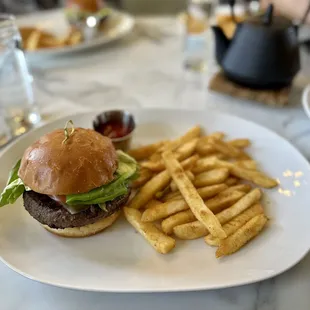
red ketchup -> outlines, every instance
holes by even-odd
[[[96,130],[97,131],[101,133],[101,134],[110,138],[110,139],[121,138],[127,135],[131,132],[131,128],[130,128],[123,123],[124,122],[114,120],[110,120],[105,123],[100,124]]]

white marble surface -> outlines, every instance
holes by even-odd
[[[274,130],[297,146],[306,157],[310,160],[310,123],[301,108],[298,91],[308,80],[301,74],[296,83],[296,90],[290,106],[282,109],[268,107],[211,93],[195,84],[192,78],[184,78],[181,67],[181,42],[174,19],[170,18],[143,20],[142,27],[149,31],[137,31],[127,39],[109,46],[84,53],[51,60],[42,60],[31,65],[35,79],[35,87],[36,97],[45,120],[51,120],[63,115],[94,108],[99,109],[129,107],[146,108],[150,107],[217,110],[241,116],[253,120]],[[0,309],[38,309],[42,310],[109,309],[172,309],[253,310],[289,310],[293,309],[306,310],[310,308],[310,254],[300,264],[284,274],[273,279],[261,283],[240,287],[215,291],[167,294],[111,294],[82,292],[52,287],[31,281],[16,274],[0,262]],[[155,26],[160,28],[167,36],[158,39],[158,30]],[[210,60],[210,73],[216,69]],[[301,238],[295,242],[302,242]]]

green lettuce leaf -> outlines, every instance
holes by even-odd
[[[123,152],[118,150],[117,152],[118,158],[118,167],[116,171],[116,175],[114,179],[111,183],[104,185],[98,188],[94,189],[87,193],[70,195],[66,196],[66,202],[68,205],[89,204],[101,204],[114,199],[127,193],[128,189],[128,185],[131,180],[136,177],[137,171],[137,162],[131,157]]]
[[[4,189],[0,195],[0,207],[4,206],[8,204],[12,204],[22,195],[25,190],[25,187],[22,181],[18,176],[18,172],[20,165],[20,159],[15,165],[10,172],[6,187]]]

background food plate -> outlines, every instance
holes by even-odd
[[[119,292],[159,292],[213,289],[245,284],[273,277],[296,264],[310,249],[309,202],[310,166],[301,154],[285,140],[274,133],[258,125],[239,118],[227,115],[200,111],[142,110],[133,112],[137,119],[138,127],[134,139],[136,144],[143,144],[163,139],[177,137],[196,124],[201,124],[208,132],[223,131],[228,132],[228,138],[249,137],[253,143],[249,153],[259,162],[262,169],[280,181],[280,187],[267,192],[266,211],[270,218],[269,227],[251,243],[234,255],[218,260],[214,256],[214,249],[206,245],[202,239],[187,242],[179,241],[175,250],[165,256],[157,253],[145,241],[125,220],[121,219],[104,233],[86,239],[66,239],[54,236],[43,229],[23,208],[21,198],[12,206],[6,206],[0,210],[0,253],[2,261],[16,271],[34,280],[62,287],[85,290]],[[36,129],[15,142],[0,158],[0,188],[4,186],[11,166],[21,157],[25,148],[42,135],[56,128],[63,127],[67,119],[72,119],[76,126],[91,127],[93,118],[96,113],[88,113],[65,118]]]
[[[129,34],[133,28],[134,24],[134,18],[127,14],[119,12],[115,10],[111,10],[111,14],[107,20],[105,30],[97,37],[90,41],[81,43],[76,45],[57,48],[41,49],[31,52],[26,52],[26,56],[29,58],[38,57],[47,57],[60,55],[80,51],[102,45],[122,38]],[[17,26],[22,27],[29,26],[38,28],[49,32],[60,37],[65,37],[68,33],[70,29],[65,17],[63,10],[53,10],[51,11],[36,13],[32,15],[22,16],[17,18]]]

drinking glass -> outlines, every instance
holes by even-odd
[[[4,145],[11,139],[24,133],[41,120],[39,112],[34,100],[32,85],[32,78],[29,72],[22,48],[21,37],[17,27],[14,16],[0,14],[0,146]]]

